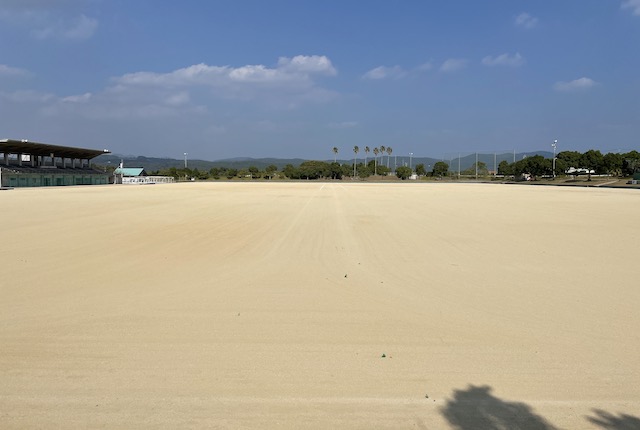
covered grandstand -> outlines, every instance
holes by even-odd
[[[91,159],[103,154],[107,154],[111,151],[71,147],[33,142],[26,140],[0,139],[0,182],[1,187],[30,187],[76,185],[97,185],[109,183],[109,173],[92,168]]]

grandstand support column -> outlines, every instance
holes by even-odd
[[[22,153],[18,153],[17,155],[18,161],[18,165],[21,166],[22,166],[22,155],[23,155]]]
[[[8,166],[9,164],[9,154],[5,152],[4,155],[4,164]]]

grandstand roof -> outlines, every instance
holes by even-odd
[[[100,150],[81,148],[63,146],[34,142],[26,140],[0,139],[0,153],[32,154],[38,156],[49,156],[53,154],[57,157],[84,159],[90,159],[100,155],[110,153],[107,149]]]

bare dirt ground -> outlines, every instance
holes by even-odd
[[[0,297],[0,428],[93,428],[464,429],[636,429],[640,424],[640,279],[637,274],[640,255],[640,194],[637,190],[473,184],[311,183],[221,183],[21,189],[0,192],[0,219],[2,227]]]

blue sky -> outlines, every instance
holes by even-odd
[[[108,149],[118,154],[181,158],[186,151],[190,158],[213,160],[234,157],[333,159],[331,148],[338,147],[340,158],[351,158],[354,146],[391,146],[395,155],[444,157],[457,152],[551,150],[551,142],[558,138],[558,150],[600,149],[604,152],[640,149],[640,0],[457,0],[387,1],[231,0],[0,0],[0,136],[65,145]]]

